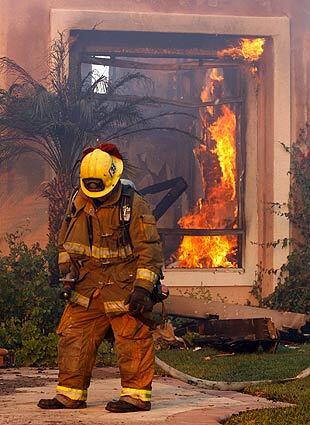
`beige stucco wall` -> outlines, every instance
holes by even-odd
[[[255,305],[256,301],[255,298],[248,292],[251,290],[251,286],[247,286],[239,287],[235,286],[227,287],[204,287],[200,286],[196,287],[183,287],[171,287],[170,290],[171,295],[182,295],[204,300],[207,301],[218,301],[230,303],[247,304]]]
[[[255,16],[281,16],[290,18],[291,32],[291,118],[292,139],[309,116],[310,80],[310,62],[309,58],[310,38],[310,6],[308,0],[155,0],[110,0],[1,0],[0,54],[11,57],[23,66],[37,78],[45,74],[46,55],[51,32],[51,10],[63,9],[70,10],[88,10],[128,12],[145,12],[212,15]],[[36,160],[27,158],[19,161],[0,175],[0,239],[6,231],[13,231],[17,225],[22,225],[28,217],[32,233],[26,237],[30,241],[46,241],[46,205],[39,196],[37,189],[40,183],[49,176],[49,172]],[[218,293],[234,302],[244,302],[248,297],[249,286],[229,286],[210,288],[214,296]],[[264,289],[267,294],[272,288],[272,281]],[[260,205],[260,218],[264,213],[264,206]],[[261,199],[268,199],[268,193],[261,194]],[[264,258],[268,260],[268,253],[264,252]],[[265,192],[271,191],[267,184]],[[268,227],[263,233],[268,235]]]

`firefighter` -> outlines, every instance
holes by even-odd
[[[98,347],[110,328],[113,330],[122,386],[119,400],[109,402],[105,408],[112,412],[130,412],[151,410],[151,388],[154,371],[154,351],[152,335],[147,320],[151,313],[153,305],[151,294],[160,274],[163,261],[161,242],[156,228],[155,219],[146,201],[131,187],[122,183],[120,179],[124,169],[124,160],[115,145],[104,144],[94,148],[90,148],[84,151],[80,167],[80,187],[71,198],[60,233],[59,267],[62,274],[67,274],[67,281],[74,280],[75,284],[57,330],[59,337],[58,355],[59,379],[55,397],[51,399],[41,399],[37,405],[43,409],[73,409],[86,407],[87,391],[89,385]]]

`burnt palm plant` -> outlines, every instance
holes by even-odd
[[[133,134],[138,131],[151,129],[155,119],[172,114],[165,112],[145,118],[143,111],[144,106],[153,102],[149,95],[137,97],[121,96],[130,83],[141,83],[147,94],[152,84],[146,77],[139,73],[128,74],[116,82],[110,83],[104,75],[96,79],[91,72],[83,80],[77,75],[68,76],[66,65],[70,48],[69,42],[65,41],[62,33],[52,45],[50,50],[49,71],[46,77],[40,81],[35,80],[27,71],[9,58],[0,58],[0,72],[7,74],[9,78],[15,81],[6,89],[0,89],[0,163],[28,152],[36,154],[44,160],[54,172],[54,176],[43,188],[42,195],[49,200],[49,244],[55,247],[61,222],[72,187],[71,180],[72,171],[84,148],[95,144],[98,139],[107,141]],[[103,94],[99,96],[98,87]],[[160,130],[159,125],[152,127]],[[183,131],[171,128],[170,130]]]

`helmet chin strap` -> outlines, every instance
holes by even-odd
[[[95,206],[97,201],[99,205],[103,203],[108,199],[116,192],[119,187],[119,186],[121,183],[119,180],[113,189],[113,190],[106,195],[102,197],[96,198],[92,198],[90,197],[88,198],[92,200],[93,202],[94,200]]]

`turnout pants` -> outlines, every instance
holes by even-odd
[[[125,313],[112,317],[107,315],[104,310],[104,303],[101,294],[97,297],[92,299],[88,309],[78,305],[70,304],[66,307],[57,330],[60,337],[58,349],[59,379],[56,395],[65,396],[72,400],[86,400],[93,367],[96,359],[97,349],[111,325],[115,338],[115,343],[121,377],[121,396],[130,397],[135,402],[149,402],[151,398],[151,385],[154,373],[154,349],[152,335],[148,327],[137,319]]]

